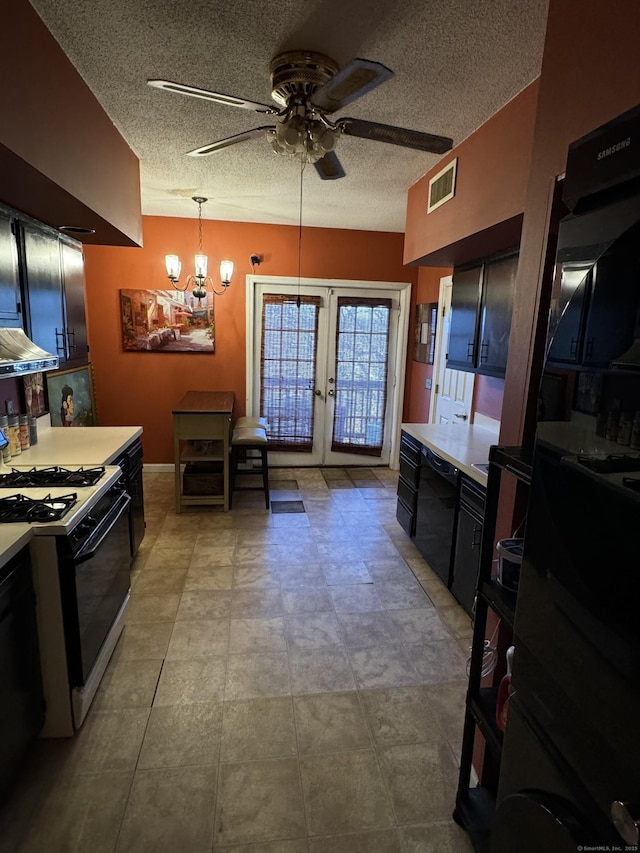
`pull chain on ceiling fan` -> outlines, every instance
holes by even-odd
[[[232,145],[265,135],[277,153],[298,158],[304,163],[312,162],[322,180],[332,180],[344,177],[345,172],[335,152],[338,141],[342,135],[358,137],[443,155],[454,144],[451,138],[359,119],[343,117],[333,121],[328,117],[391,78],[394,73],[381,63],[357,58],[350,61],[342,69],[330,58],[312,51],[299,50],[278,54],[270,64],[272,98],[281,108],[161,79],[149,79],[148,85],[168,91],[252,111],[274,117],[275,124],[261,126],[202,146],[186,153],[194,157],[207,156]]]

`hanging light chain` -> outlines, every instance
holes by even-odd
[[[298,288],[296,304],[298,308],[300,308],[301,302],[300,290],[301,272],[301,259],[302,237],[302,221],[303,199],[303,179],[306,160],[301,159],[300,180],[299,209],[299,226],[298,249]]]

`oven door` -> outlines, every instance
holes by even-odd
[[[117,491],[108,511],[101,517],[85,538],[72,547],[69,539],[61,539],[59,543],[59,570],[70,686],[76,688],[85,685],[129,593],[130,581],[129,497],[125,492]]]

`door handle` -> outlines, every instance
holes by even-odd
[[[335,391],[332,389],[331,389],[327,392],[327,396],[331,396],[331,397],[335,396]]]
[[[322,397],[322,393],[320,389],[316,389],[314,393],[315,393],[316,396],[321,397]]]
[[[458,413],[454,413],[454,417],[458,418],[462,420],[466,420],[469,418],[468,417],[467,413],[460,414]]]

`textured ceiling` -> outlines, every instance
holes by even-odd
[[[540,73],[548,0],[301,0],[76,0],[31,0],[32,4],[140,160],[143,214],[192,217],[198,213],[192,195],[208,196],[203,217],[240,221],[297,224],[299,213],[300,167],[298,161],[275,154],[265,137],[243,142],[201,159],[185,157],[186,150],[271,122],[256,113],[153,89],[146,85],[147,78],[163,78],[271,104],[268,66],[272,57],[285,49],[312,49],[328,55],[342,65],[355,56],[379,61],[395,71],[394,77],[332,117],[346,115],[452,137],[456,146]],[[438,156],[352,137],[341,137],[337,152],[348,176],[338,181],[321,181],[311,165],[304,172],[303,224],[307,225],[369,230],[404,231],[406,190],[437,161]]]

